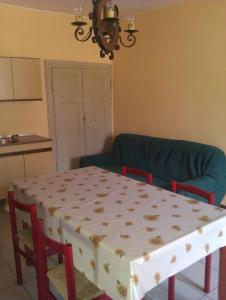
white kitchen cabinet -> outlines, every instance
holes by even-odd
[[[25,167],[26,177],[34,177],[43,175],[47,174],[52,173],[54,169],[54,165],[53,160],[52,151],[47,151],[49,152],[45,152],[26,154],[25,157]]]
[[[41,76],[41,72],[40,59],[32,58],[16,58],[0,57],[0,101],[4,101],[27,100],[41,100],[42,98]]]
[[[12,67],[11,58],[4,58],[0,57],[0,101],[3,100],[12,100],[13,98],[13,91],[12,72]]]
[[[52,152],[52,142],[50,138],[43,137],[35,135],[28,136],[19,136],[17,142],[12,143],[0,144],[0,200],[6,198],[10,186],[13,181],[29,177],[34,177],[52,173],[55,169]]]
[[[25,58],[12,58],[13,83],[14,93],[14,99],[21,100],[26,100],[24,99],[32,100],[42,99],[41,78],[41,74],[40,61],[39,59]]]
[[[34,177],[43,175],[51,173],[54,171],[54,166],[53,162],[52,151],[35,153],[25,154],[15,154],[4,157],[0,157],[0,200],[5,199],[10,188],[10,186],[13,181],[29,177]]]
[[[11,182],[15,180],[23,179],[24,177],[24,168],[23,155],[18,155],[14,156],[0,157],[0,199],[2,199],[6,198],[8,190],[9,190]]]

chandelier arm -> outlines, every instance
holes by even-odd
[[[119,10],[116,4],[114,4],[112,0],[90,0],[93,5],[93,11],[89,15],[89,19],[92,24],[86,28],[87,22],[83,18],[82,9],[77,9],[75,12],[75,21],[70,24],[76,27],[74,33],[75,39],[81,42],[87,42],[90,38],[92,42],[98,44],[100,51],[100,56],[102,57],[109,56],[109,59],[114,59],[114,51],[120,49],[120,44],[125,47],[129,48],[133,47],[136,43],[136,33],[139,31],[135,29],[134,22],[134,18],[128,19],[128,28],[124,30],[125,38],[121,33],[121,29],[119,15]]]
[[[92,34],[92,29],[93,31],[92,27],[90,27],[88,32],[85,36],[85,32],[84,29],[80,26],[76,28],[75,33],[75,37],[78,41],[83,42],[85,42],[89,40]]]
[[[134,34],[133,33],[129,33],[127,37],[127,41],[130,43],[127,43],[127,44],[123,42],[121,35],[119,35],[119,38],[121,45],[127,48],[133,47],[134,46],[136,42],[136,38]]]

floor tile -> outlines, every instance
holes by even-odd
[[[1,268],[0,283],[0,290],[4,289],[16,284],[16,280],[14,274],[12,272],[6,264],[2,265],[1,264]],[[1,296],[0,298],[1,300]]]
[[[0,256],[0,267],[6,266],[6,264],[3,258]]]
[[[26,291],[30,296],[33,300],[38,300],[37,291],[37,287],[35,278],[26,279],[28,278],[24,279],[24,285],[23,283],[24,288]]]
[[[201,289],[202,291],[204,286],[205,270],[205,264],[199,262],[194,264],[177,275],[177,278],[189,285]],[[214,269],[212,269],[211,272],[211,290],[214,290],[218,285],[218,271],[217,271]]]
[[[9,227],[6,226],[0,230],[0,237],[1,235],[0,243],[0,247],[6,246],[7,245],[12,244],[11,237],[11,232]]]
[[[15,273],[15,265],[13,249],[11,244],[9,242],[9,244],[2,247],[0,247],[0,256],[4,261],[10,268],[13,273]]]
[[[209,297],[213,300],[218,300],[218,288],[215,289],[208,294]]]
[[[0,291],[0,299],[3,300],[32,300],[32,299],[26,292],[22,286],[18,287],[19,286],[14,286]]]
[[[176,280],[175,289],[175,300],[197,300],[204,296],[203,292],[184,283],[179,280]],[[168,283],[166,280],[165,282],[158,286],[152,290],[145,296],[145,300],[167,300],[168,298]]]
[[[215,300],[213,299],[208,296],[205,296],[200,299],[198,300]],[[218,300],[218,299],[217,298],[217,300]]]
[[[212,268],[218,271],[219,269],[219,250],[215,251],[212,255]],[[205,263],[205,259],[202,259],[201,261],[204,265]]]

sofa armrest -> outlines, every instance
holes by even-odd
[[[112,164],[113,162],[112,155],[111,151],[110,153],[101,154],[88,156],[84,156],[80,158],[80,167],[87,167],[93,165],[97,165],[95,166],[101,165]]]
[[[207,191],[212,192],[215,194],[216,201],[214,205],[219,206],[221,201],[222,201],[222,198],[219,192],[220,187],[219,187],[216,179],[210,176],[205,176],[197,178],[196,178],[181,182],[181,183],[195,186]],[[194,199],[201,200],[201,199],[203,200],[201,197],[191,194],[187,192],[181,191],[180,193],[186,196],[196,198]]]

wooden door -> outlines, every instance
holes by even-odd
[[[85,117],[85,134],[86,154],[88,155],[100,153],[108,151],[111,146],[112,138],[112,106],[111,83],[111,69],[100,69],[84,69],[83,74],[84,101]]]
[[[52,68],[52,89],[54,110],[56,147],[57,163],[57,170],[59,171],[73,169],[79,167],[79,159],[81,155],[84,155],[85,151],[84,126],[83,92],[82,83],[82,69],[69,66],[67,67],[59,67]]]

